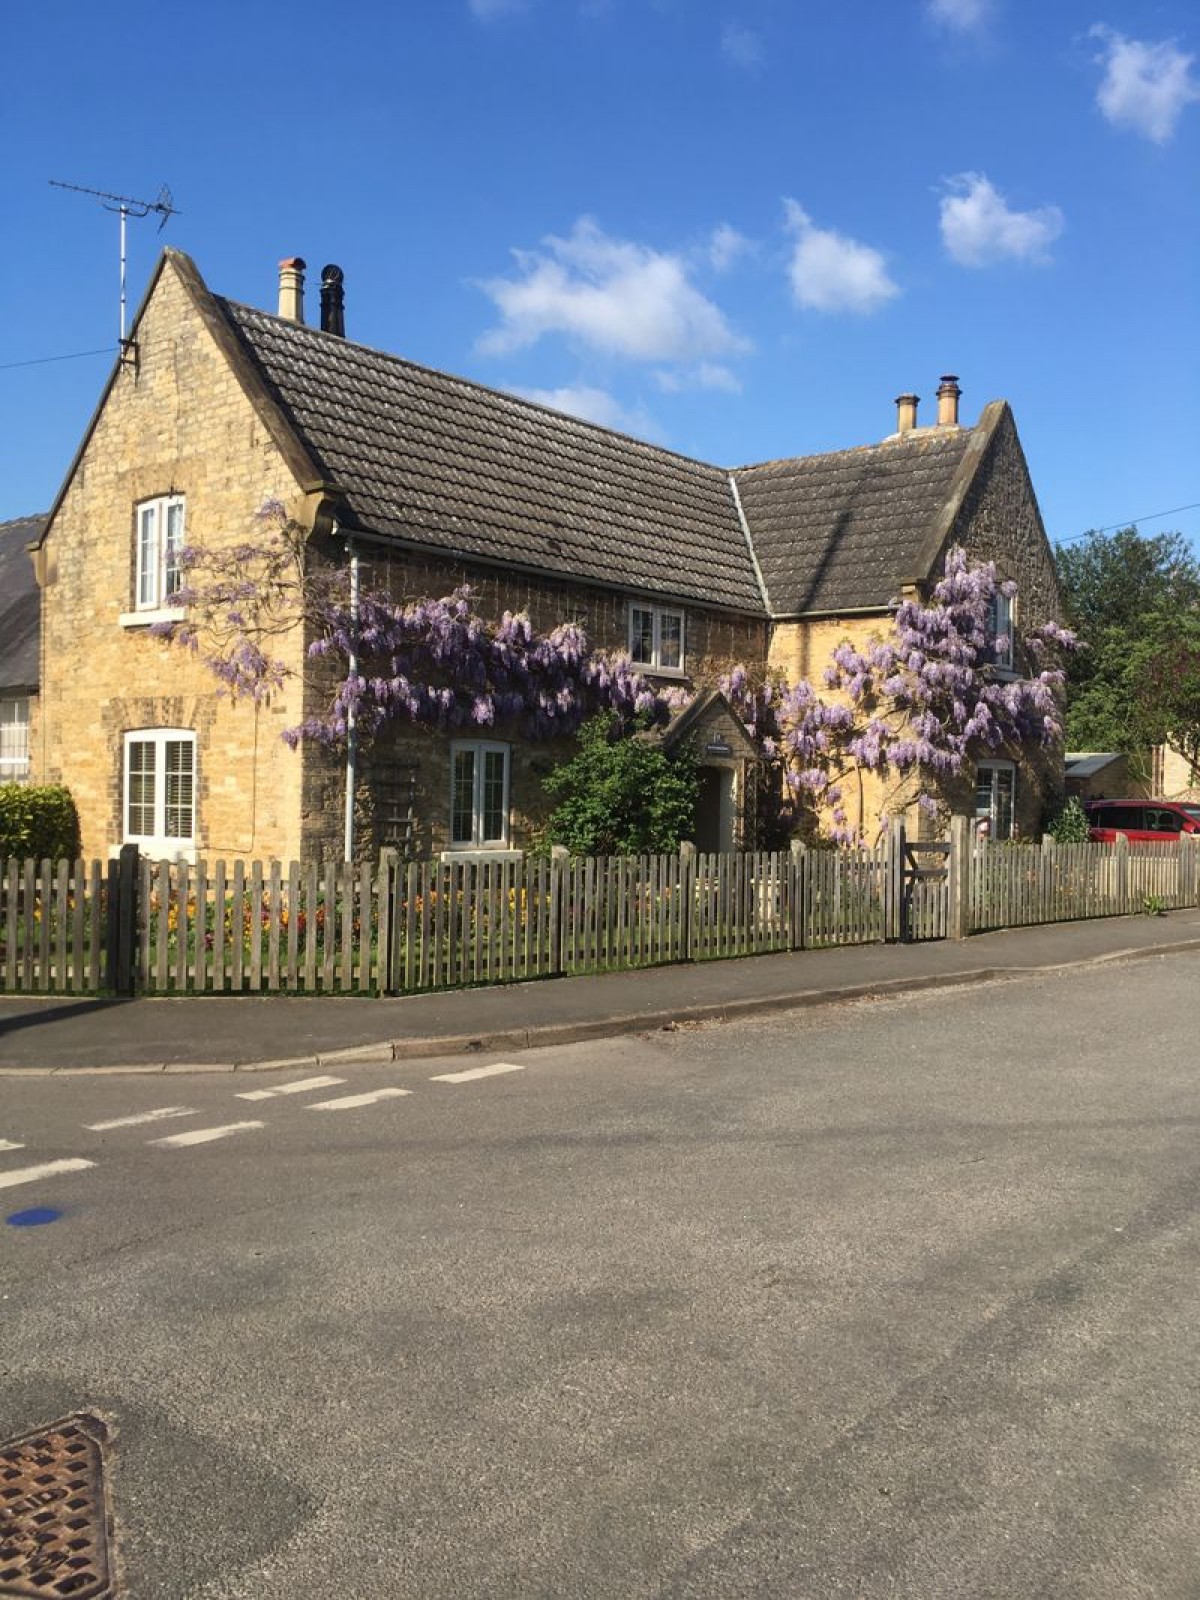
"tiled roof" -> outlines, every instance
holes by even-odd
[[[827,454],[778,461],[736,470],[735,477],[774,616],[886,606],[896,595],[901,580],[915,577],[919,553],[931,528],[947,503],[952,482],[973,432],[966,430],[920,432],[911,438]]]
[[[0,694],[6,690],[37,690],[39,678],[39,591],[26,545],[40,535],[46,519],[44,514],[0,523]]]
[[[725,471],[512,396],[227,300],[214,303],[309,458],[345,492],[351,524],[453,555],[762,615],[763,594]],[[954,479],[976,430],[919,430],[904,440],[739,468],[733,473],[772,616],[888,607],[903,580],[927,576],[931,532],[948,506]]]
[[[762,614],[764,605],[731,495],[726,472],[524,401],[223,299],[221,306],[308,450],[346,494],[351,512],[361,527],[464,556]]]

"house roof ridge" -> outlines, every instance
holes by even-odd
[[[912,430],[919,436],[911,440],[893,437],[824,451],[818,451],[745,463],[725,469],[731,475],[802,463],[856,455],[879,449],[910,448],[914,445],[927,443],[939,438],[948,441],[968,436],[974,432],[977,423],[953,428]]]
[[[280,325],[292,331],[318,339],[335,341],[338,348],[351,348],[417,373],[427,374],[509,404],[550,416],[595,434],[601,434],[636,446],[649,452],[724,476],[729,470],[707,460],[567,412],[515,392],[398,354],[394,352],[286,318],[232,298],[218,295],[213,297],[221,304]]]

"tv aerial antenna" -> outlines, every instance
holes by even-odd
[[[126,224],[129,217],[137,219],[157,213],[160,233],[171,216],[181,214],[173,203],[173,197],[168,186],[163,184],[156,200],[142,200],[59,180],[49,180],[51,186],[91,196],[100,200],[106,210],[119,214],[120,225],[120,347],[123,354],[128,344],[126,329],[127,285]]]

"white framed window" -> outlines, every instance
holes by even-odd
[[[450,840],[452,849],[507,849],[509,834],[510,747],[506,744],[478,741],[456,742],[451,745],[451,817]]]
[[[0,698],[0,782],[24,782],[29,776],[29,698],[23,697]]]
[[[682,609],[636,602],[630,604],[629,623],[629,651],[634,664],[652,671],[682,675],[684,668],[685,614]]]
[[[1014,615],[1013,598],[997,590],[989,602],[987,624],[988,659],[993,666],[1005,671],[1012,671],[1014,664]]]
[[[160,857],[190,855],[195,846],[196,800],[196,743],[193,731],[174,729],[141,729],[125,734],[123,800],[123,842],[137,844],[144,854]]]
[[[977,830],[995,840],[1006,840],[1013,837],[1016,785],[1016,771],[1013,762],[1004,760],[981,760],[977,764],[975,817]]]
[[[184,542],[185,504],[183,496],[171,495],[140,502],[135,509],[136,573],[135,584],[135,604],[138,611],[157,610],[167,606],[170,598],[180,588],[181,578],[178,556]]]

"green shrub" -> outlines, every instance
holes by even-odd
[[[1089,824],[1082,804],[1078,796],[1071,796],[1066,801],[1062,808],[1049,824],[1047,830],[1056,842],[1063,844],[1084,843],[1089,840]]]
[[[549,844],[563,845],[575,856],[620,855],[673,852],[693,832],[700,781],[690,752],[667,755],[659,745],[618,733],[616,717],[602,714],[580,727],[578,754],[544,778],[544,790],[559,802],[546,822],[545,838]]]
[[[0,785],[0,858],[10,857],[54,860],[77,857],[80,846],[79,822],[74,802],[68,789],[60,785],[35,786],[8,783]]]

